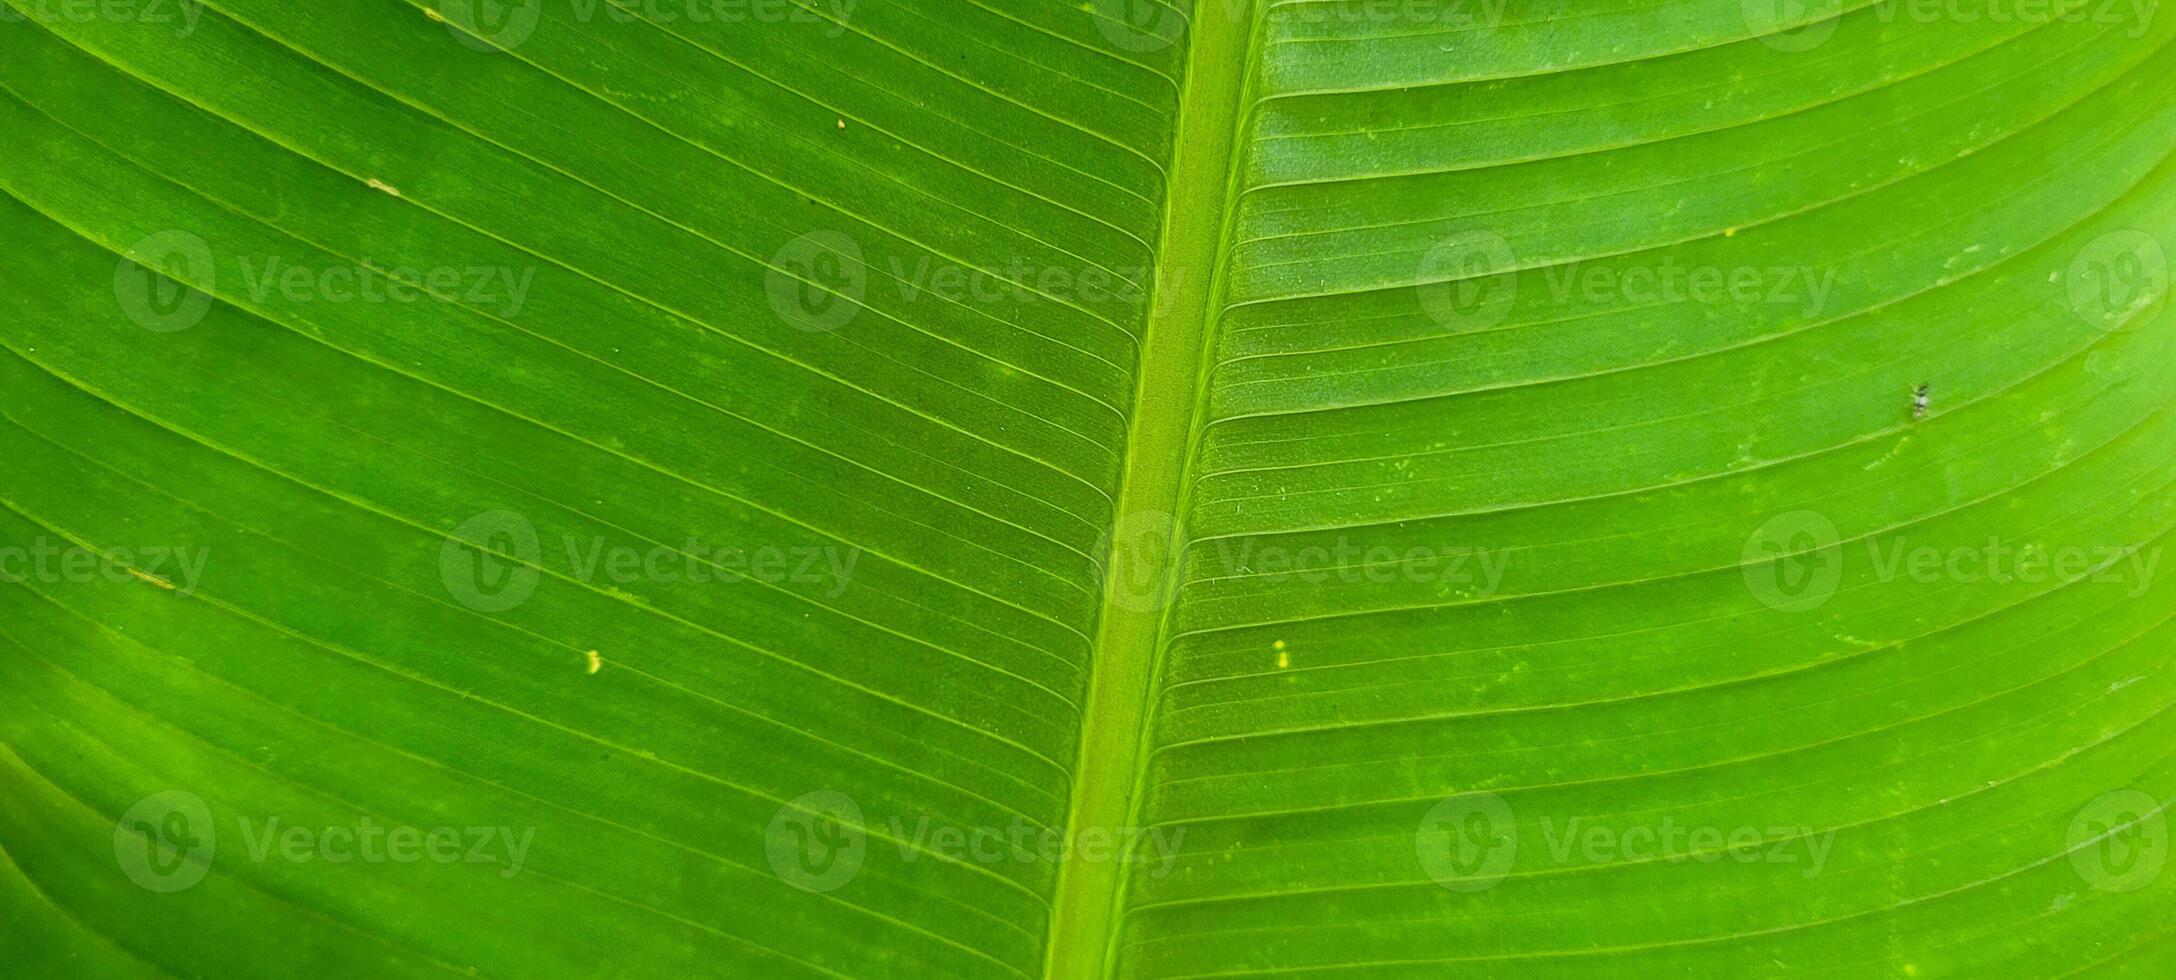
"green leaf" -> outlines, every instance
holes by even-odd
[[[1563,3],[1516,0],[341,0],[0,0],[0,957],[35,976],[507,976],[2165,976],[2176,959],[2167,805],[2176,795],[2176,586],[2158,572],[2175,513],[2176,25],[2149,0]]]

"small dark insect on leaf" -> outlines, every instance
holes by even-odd
[[[1912,402],[1912,415],[1915,420],[1922,419],[1926,416],[1930,402],[1931,383],[1922,382],[1915,387]]]

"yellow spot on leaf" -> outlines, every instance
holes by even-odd
[[[175,591],[176,587],[170,582],[163,578],[132,568],[127,568],[128,573],[135,577],[167,591]]]
[[[1277,666],[1281,669],[1289,668],[1289,654],[1285,652],[1278,652]]]
[[[587,665],[586,673],[593,675],[598,673],[601,669],[602,665],[602,659],[599,651],[594,650],[586,651]]]
[[[367,186],[371,188],[388,194],[397,198],[402,196],[398,188],[374,178],[370,178],[367,182]]]
[[[438,23],[444,23],[444,17],[437,11],[430,8],[424,8],[423,11],[427,18],[432,21]]]
[[[1724,233],[1726,238],[1734,237],[1737,232],[1736,227],[1730,227],[1725,229]]]

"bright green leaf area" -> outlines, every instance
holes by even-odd
[[[0,0],[0,964],[20,977],[2037,977],[2175,976],[2176,565],[2160,561],[2176,522],[2176,17],[2150,0],[1577,0]]]

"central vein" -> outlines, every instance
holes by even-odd
[[[1187,474],[1205,405],[1205,365],[1219,288],[1226,220],[1234,197],[1236,147],[1241,140],[1251,43],[1258,11],[1257,0],[1201,0],[1194,8],[1152,300],[1109,555],[1069,821],[1072,833],[1117,832],[1136,821],[1166,608],[1176,589],[1180,523]],[[1075,853],[1059,870],[1045,975],[1066,980],[1102,978],[1110,969],[1126,864],[1115,856],[1088,862]]]

